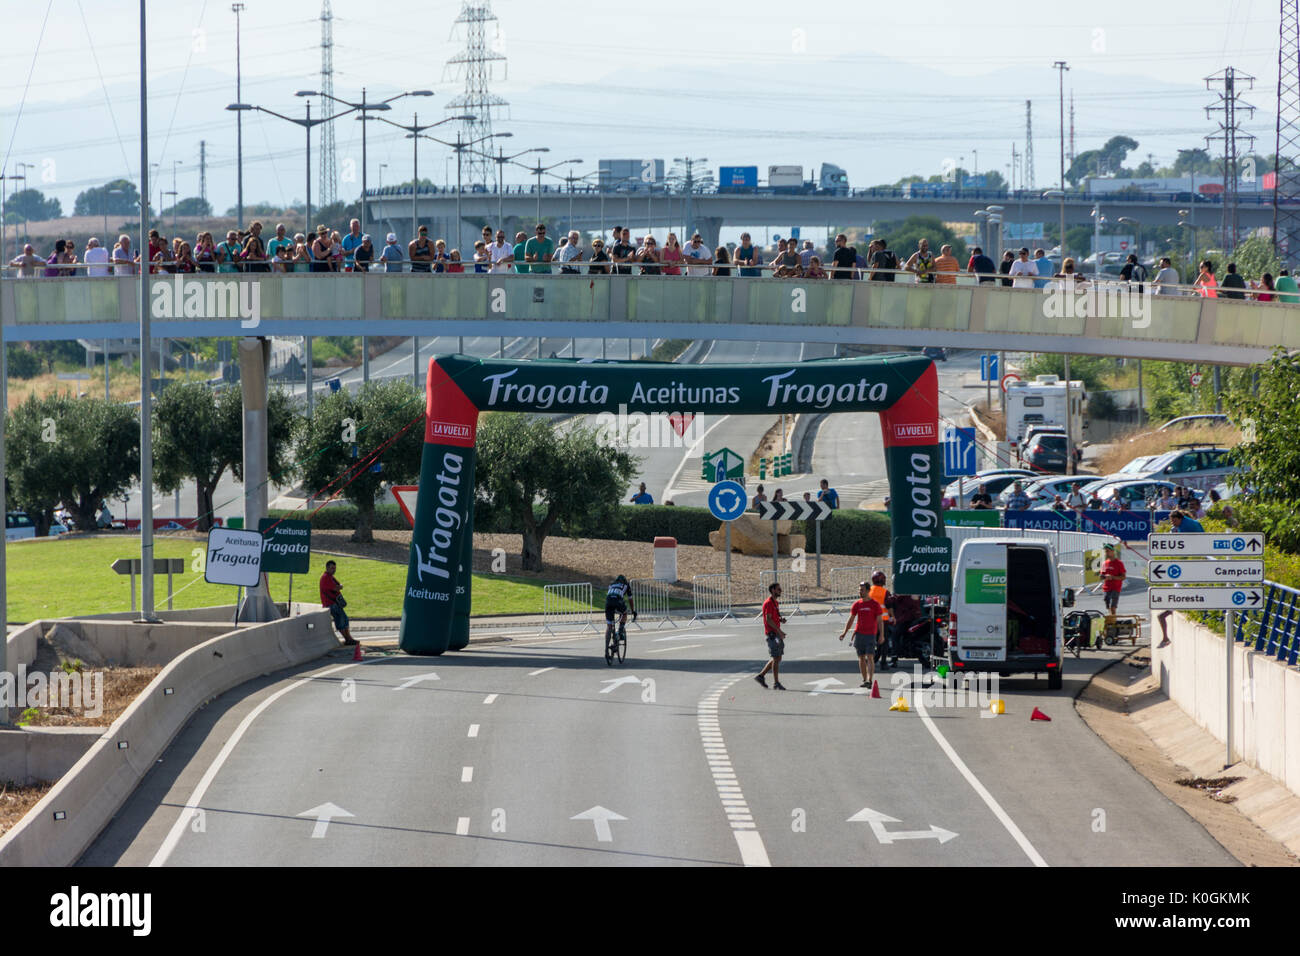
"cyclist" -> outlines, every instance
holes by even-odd
[[[630,585],[626,577],[621,573],[608,588],[606,597],[605,612],[607,624],[607,633],[613,629],[616,614],[619,614],[619,624],[625,624],[628,610],[631,609],[634,623],[637,618],[637,614],[632,597]]]

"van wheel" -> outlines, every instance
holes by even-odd
[[[1048,674],[1048,690],[1058,690],[1062,689],[1063,683],[1063,676],[1059,670]]]

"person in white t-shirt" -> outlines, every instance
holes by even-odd
[[[707,276],[711,274],[711,265],[713,261],[713,257],[708,248],[703,244],[701,235],[697,232],[692,235],[690,242],[683,251],[684,259],[688,264],[687,274],[691,276]]]
[[[1180,294],[1176,287],[1180,281],[1180,275],[1172,266],[1170,257],[1165,257],[1160,260],[1160,268],[1152,284],[1157,289],[1157,294],[1170,295]]]
[[[580,242],[580,234],[576,231],[571,231],[567,237],[567,241],[560,248],[556,257],[563,263],[574,263],[582,260],[583,254]],[[561,268],[561,273],[575,273],[581,271],[571,265],[566,265]]]
[[[488,247],[491,264],[491,272],[500,274],[513,272],[513,246],[507,240],[505,230],[497,230],[496,235],[496,241]]]
[[[93,277],[101,277],[110,275],[108,250],[101,246],[100,242],[97,237],[92,237],[88,240],[83,259],[87,266],[87,275]]]
[[[1035,289],[1035,283],[1031,277],[1037,277],[1039,273],[1036,265],[1030,261],[1028,248],[1022,247],[1016,260],[1012,263],[1009,274],[1012,278],[1012,287],[1019,289]]]
[[[124,234],[120,236],[118,245],[112,250],[111,258],[114,264],[114,275],[135,275],[134,261],[135,257],[131,249],[131,241],[128,235]]]

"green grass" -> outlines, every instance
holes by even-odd
[[[37,619],[130,611],[129,577],[116,575],[109,567],[115,559],[139,557],[138,539],[126,537],[33,540],[11,543],[7,551],[8,615],[11,622],[25,622]],[[406,574],[406,566],[360,558],[334,557],[338,564],[336,574],[344,588],[349,615],[361,619],[400,617]],[[236,588],[205,583],[197,561],[204,550],[203,541],[155,536],[155,555],[159,558],[184,558],[186,573],[174,576],[175,607],[181,609],[234,603]],[[472,590],[472,615],[541,613],[543,582],[493,574],[475,575]],[[306,602],[317,600],[319,577],[329,556],[313,554],[309,574],[294,576],[293,599]],[[289,575],[271,575],[271,594],[276,601],[288,600]],[[166,576],[158,576],[155,585],[155,604],[160,609],[166,609]]]

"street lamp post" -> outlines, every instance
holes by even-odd
[[[457,121],[473,122],[478,118],[473,115],[452,116],[431,124],[418,124],[418,113],[414,113],[413,124],[400,124],[383,117],[377,117],[384,123],[406,131],[406,138],[411,139],[413,144],[412,217],[411,233],[414,238],[418,225],[418,211],[417,200],[419,179],[418,174],[418,139],[425,130],[434,128],[448,122]]]
[[[454,236],[456,249],[460,248],[462,220],[461,206],[462,200],[462,155],[465,150],[472,146],[490,139],[509,138],[513,134],[509,132],[493,133],[468,141],[463,141],[461,133],[458,129],[456,142],[444,141],[423,133],[424,137],[454,150],[456,157],[457,173],[456,226]]]
[[[1131,217],[1119,217],[1117,221],[1124,224],[1136,226],[1135,250],[1140,264],[1142,254],[1141,237],[1141,222]]]
[[[26,174],[0,174],[0,258],[4,258],[4,265],[8,262],[7,253],[4,249],[7,226],[5,222],[5,194],[7,190],[7,182],[11,180],[23,180],[25,186]],[[17,252],[17,231],[16,229],[15,242],[15,252]]]
[[[572,164],[581,163],[582,159],[570,159],[561,161],[546,167],[542,167],[540,162],[534,167],[523,166],[523,164],[517,164],[535,174],[537,178],[537,221],[541,223],[541,197],[542,193],[541,178],[543,173],[567,164]]]
[[[493,160],[498,165],[498,228],[504,228],[503,205],[503,171],[505,163],[513,161],[519,157],[531,153],[541,153],[550,152],[548,147],[540,147],[521,151],[510,156],[506,156],[500,148],[497,155],[487,154],[482,154]]]
[[[242,231],[244,223],[242,176],[242,113],[237,113],[237,228]],[[245,7],[244,3],[238,2],[231,5],[232,12],[236,14],[236,49],[237,79],[236,102],[242,102],[242,76],[240,36],[241,14]]]
[[[1047,190],[1042,193],[1042,198],[1060,198],[1060,263],[1058,267],[1062,267],[1066,257],[1065,232],[1065,194],[1064,190],[1057,189],[1055,190]]]
[[[1064,217],[1064,205],[1065,143],[1063,75],[1069,68],[1066,61],[1055,61],[1052,67],[1058,70],[1059,84],[1060,136],[1060,175],[1059,188],[1062,194],[1061,207],[1061,260],[1063,263],[1066,255]]]

